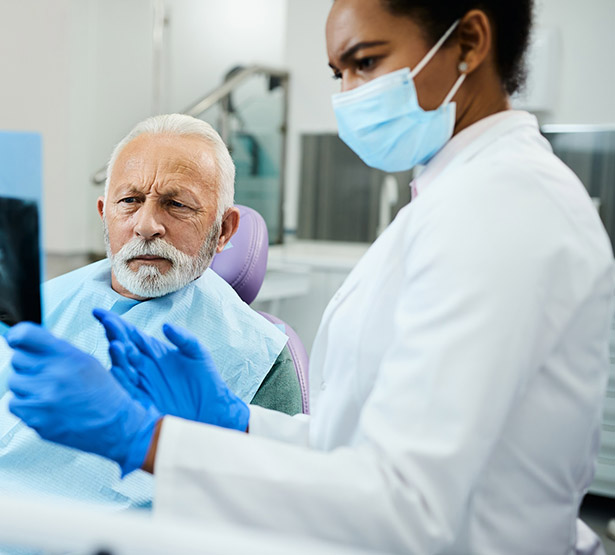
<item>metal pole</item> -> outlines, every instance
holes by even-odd
[[[279,220],[278,243],[282,244],[284,242],[285,222],[285,200],[286,168],[288,129],[289,95],[289,74],[282,77],[281,81],[283,92],[283,107],[281,128],[280,130],[282,138],[280,172],[280,193],[279,216]]]

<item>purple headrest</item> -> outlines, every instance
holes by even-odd
[[[222,252],[215,255],[211,264],[211,268],[226,281],[230,284],[244,302],[250,304],[256,297],[262,285],[267,267],[268,243],[268,234],[265,221],[259,213],[249,207],[238,205],[240,213],[240,221],[238,229]]]

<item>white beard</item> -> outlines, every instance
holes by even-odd
[[[194,256],[187,255],[163,239],[159,238],[150,240],[135,238],[124,245],[115,255],[111,254],[108,230],[105,221],[104,226],[104,235],[108,259],[110,259],[113,273],[119,284],[134,295],[143,298],[149,298],[160,297],[179,290],[202,275],[210,264],[216,249],[220,231],[220,225],[217,221],[212,227],[209,234],[205,239],[198,254]],[[137,270],[132,270],[129,266],[129,262],[137,256],[151,255],[167,259],[172,265],[164,274],[154,264],[141,264]]]

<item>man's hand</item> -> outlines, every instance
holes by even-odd
[[[191,333],[169,324],[163,325],[163,332],[172,345],[167,344],[141,332],[114,313],[97,308],[93,314],[104,325],[110,344],[110,354],[112,361],[112,373],[133,397],[146,405],[153,404],[163,413],[231,429],[246,431],[249,423],[249,409],[245,403],[231,392],[217,371],[209,353]]]
[[[124,475],[142,466],[149,448],[156,425],[161,415],[154,405],[145,406],[132,398],[97,360],[68,343],[55,337],[40,326],[29,323],[21,323],[10,329],[4,337],[15,352],[12,359],[13,371],[9,379],[9,387],[14,395],[9,404],[10,410],[36,431],[45,439],[107,457],[119,463]]]

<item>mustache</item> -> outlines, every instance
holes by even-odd
[[[172,264],[176,264],[186,258],[187,255],[163,239],[161,238],[147,240],[140,238],[134,238],[127,243],[116,253],[115,258],[119,261],[124,262],[128,262],[140,256],[153,256],[169,260]]]

